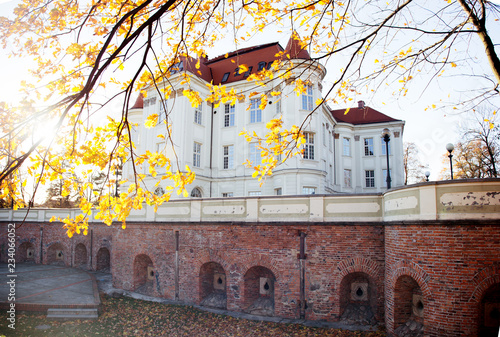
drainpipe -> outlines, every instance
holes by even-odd
[[[333,173],[333,177],[334,189],[337,183],[337,170],[336,165],[338,162],[336,156],[336,147],[335,132],[335,128],[332,124],[333,147],[333,159],[334,157],[333,165],[334,169]]]
[[[300,272],[300,299],[299,303],[300,307],[300,319],[305,319],[307,305],[305,293],[305,262],[307,256],[305,253],[305,239],[307,234],[303,232],[299,232],[300,238],[300,252],[298,258],[299,258]]]
[[[175,231],[175,276],[174,274],[175,281],[174,279],[175,285],[175,300],[179,301],[179,231]]]
[[[93,229],[91,229],[90,232],[91,236],[90,234],[90,269],[92,270],[96,270],[93,267]]]
[[[40,230],[40,264],[43,264],[43,228],[41,225]]]

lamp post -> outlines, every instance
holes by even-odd
[[[387,170],[387,178],[386,176],[387,189],[390,189],[391,187],[390,167],[389,164],[389,147],[390,135],[390,131],[388,128],[384,128],[382,131],[382,136],[386,146],[386,150]]]
[[[426,171],[425,173],[426,181],[427,183],[429,181],[430,171]]]
[[[450,162],[450,168],[451,180],[453,180],[453,174],[452,157],[453,157],[452,153],[454,149],[454,145],[452,143],[448,143],[446,146],[446,148],[449,153],[448,158],[449,156]]]

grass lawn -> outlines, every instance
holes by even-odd
[[[386,336],[381,332],[356,332],[334,329],[312,328],[294,324],[282,324],[245,320],[206,312],[187,306],[170,305],[127,298],[114,298],[102,295],[102,309],[98,320],[92,321],[71,321],[63,322],[46,320],[45,314],[26,313],[16,313],[16,330],[8,328],[8,324],[6,310],[0,313],[0,336],[90,336],[187,336],[191,337],[206,336],[216,337],[225,336],[257,336],[335,336],[352,337],[356,336],[371,337]],[[36,328],[45,325],[45,330]]]

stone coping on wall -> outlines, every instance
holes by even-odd
[[[136,222],[278,222],[378,222],[435,220],[500,219],[500,179],[471,179],[422,183],[393,189],[381,194],[351,194],[245,197],[173,200],[160,206],[155,214],[152,207],[146,206],[139,210],[132,211],[127,221]],[[0,221],[22,222],[24,220],[31,222],[48,222],[53,216],[63,218],[74,217],[80,213],[78,209],[51,209],[31,208],[29,212],[25,209],[15,210],[0,210]],[[101,222],[94,217],[98,213],[94,210],[91,216],[91,222]]]

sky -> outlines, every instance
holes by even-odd
[[[391,87],[376,94],[364,97],[359,95],[352,103],[352,107],[356,106],[358,100],[364,100],[367,105],[394,118],[405,120],[405,127],[403,137],[403,141],[416,143],[420,152],[420,160],[424,165],[428,165],[428,169],[431,173],[430,180],[437,180],[440,172],[445,166],[442,161],[443,155],[447,153],[446,148],[447,143],[455,143],[460,140],[458,129],[459,125],[464,119],[464,115],[454,113],[450,106],[437,109],[428,109],[433,104],[441,106],[441,100],[445,99],[450,93],[457,94],[457,90],[467,91],[467,83],[456,83],[456,79],[452,77],[448,80],[443,80],[438,83],[433,83],[427,90],[422,93],[422,88],[426,85],[425,81],[415,85],[406,97],[396,97],[391,95]],[[26,59],[19,60],[8,58],[5,50],[0,49],[0,69],[4,80],[0,82],[0,101],[15,102],[16,97],[20,97],[17,93],[21,80],[30,76],[28,72],[30,60]],[[241,48],[249,46],[278,41],[284,48],[289,37],[277,37],[272,34],[264,34],[237,46]],[[211,58],[235,50],[234,42],[221,41],[207,57]],[[13,9],[17,0],[0,0],[0,16],[7,16]],[[329,74],[333,74],[338,70],[329,63],[326,68]],[[329,75],[326,76],[323,86],[327,86],[329,82]],[[346,105],[332,108],[347,108]],[[497,34],[496,43],[500,39]],[[495,31],[500,33],[500,28]],[[500,0],[494,1],[500,4]]]

